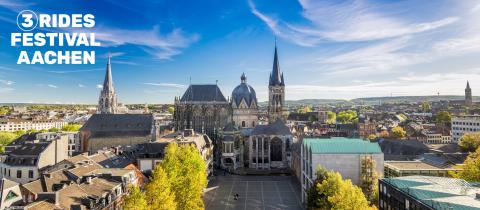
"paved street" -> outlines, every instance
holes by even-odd
[[[239,176],[234,175],[230,176],[219,176],[209,182],[208,191],[205,196],[205,205],[207,210],[222,210],[233,209],[237,210],[276,209],[301,209],[300,196],[300,187],[298,181],[296,181],[294,177],[288,176]],[[234,200],[235,193],[239,195],[238,199]]]

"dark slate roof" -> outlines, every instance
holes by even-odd
[[[135,153],[139,155],[152,154],[163,154],[166,147],[168,146],[169,142],[149,142],[151,143],[138,144],[136,147]]]
[[[289,129],[281,120],[277,120],[277,121],[271,124],[265,125],[257,125],[253,130],[251,134],[252,135],[292,135]]]
[[[232,100],[235,104],[238,107],[242,100],[243,99],[245,100],[246,104],[250,107],[253,101],[254,102],[258,104],[255,90],[249,85],[246,82],[246,78],[245,74],[242,74],[241,80],[242,80],[241,84],[238,85],[232,92]]]
[[[82,127],[80,130],[85,131],[91,132],[91,137],[119,136],[146,136],[151,134],[154,119],[151,114],[93,114],[89,119]]]
[[[13,166],[35,166],[37,163],[40,153],[41,153],[47,148],[50,143],[51,142],[47,143],[30,143],[20,146],[13,150],[5,160],[5,164]]]
[[[30,133],[24,134],[19,137],[10,143],[9,146],[20,145],[22,145],[26,143],[24,142],[36,140],[36,135],[39,133],[37,132],[34,132]]]
[[[28,143],[30,144],[25,144],[17,148],[10,153],[10,154],[15,155],[23,155],[34,156],[38,155],[46,149],[49,144],[50,143]]]
[[[275,46],[274,58],[273,67],[272,71],[270,75],[269,85],[271,86],[275,86],[279,85],[281,86],[285,86],[283,75],[283,74],[280,69],[277,52],[277,47]]]
[[[184,102],[189,101],[198,101],[207,102],[211,101],[228,102],[217,85],[210,85],[206,84],[208,85],[190,85],[181,98],[180,101]]]
[[[239,130],[232,124],[234,123],[228,123],[223,129],[223,131],[235,131]]]

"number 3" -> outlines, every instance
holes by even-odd
[[[24,23],[22,23],[22,26],[26,28],[32,27],[33,25],[33,21],[32,19],[33,15],[31,14],[25,13],[27,14],[22,14],[22,16],[24,19]]]

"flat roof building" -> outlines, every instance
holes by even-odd
[[[346,179],[350,179],[353,183],[359,185],[362,181],[362,171],[363,163],[365,158],[370,158],[373,160],[376,173],[380,178],[383,174],[383,165],[384,159],[383,154],[378,143],[367,141],[357,138],[352,138],[335,137],[331,138],[304,138],[301,149],[301,167],[302,177],[301,181],[302,185],[302,202],[306,200],[306,193],[313,184],[316,177],[315,172],[318,167],[321,166],[328,170],[338,172]]]
[[[423,210],[438,209],[454,209],[471,210],[480,208],[480,203],[479,196],[480,188],[469,183],[461,179],[440,177],[422,176],[408,176],[404,177],[390,178],[379,179],[379,209],[419,209]]]

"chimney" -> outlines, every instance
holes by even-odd
[[[92,182],[92,178],[93,177],[90,176],[86,177],[86,182],[87,184],[91,184]]]

